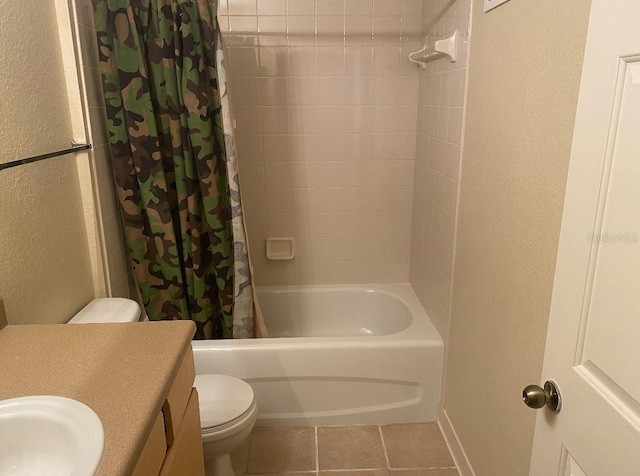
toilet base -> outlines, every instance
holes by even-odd
[[[224,455],[214,456],[209,458],[205,458],[205,476],[236,476],[232,466],[231,459],[229,454],[222,454]]]

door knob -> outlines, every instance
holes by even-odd
[[[530,385],[524,388],[522,395],[524,403],[531,408],[540,409],[546,405],[550,410],[557,413],[561,408],[561,397],[556,384],[551,380],[545,382],[543,389],[537,385]]]

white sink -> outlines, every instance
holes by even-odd
[[[92,409],[80,402],[67,398],[52,396],[30,396],[0,401],[0,476],[93,476],[101,460],[104,444],[104,434],[101,421]]]

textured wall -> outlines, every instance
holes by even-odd
[[[237,120],[237,136],[241,181],[253,261],[259,285],[406,282],[409,276],[410,232],[417,117],[418,68],[407,61],[406,55],[417,48],[422,0],[227,0],[222,1],[221,21],[229,54],[232,92]],[[264,246],[265,237],[295,236],[297,243],[297,258],[292,262],[270,262],[265,259]]]
[[[581,0],[531,2],[512,0],[487,14],[482,12],[482,1],[474,2],[469,69],[469,84],[465,130],[451,322],[447,368],[445,409],[478,476],[528,475],[535,413],[522,404],[520,396],[523,387],[540,379],[564,194],[590,2]],[[489,398],[471,398],[485,393]]]
[[[10,323],[63,322],[93,297],[93,278],[75,157],[71,155],[0,172],[0,294],[4,299]],[[0,17],[0,126],[0,161],[5,162],[22,157],[67,148],[73,136],[57,27],[54,2],[18,3],[3,0],[0,4],[3,13]]]

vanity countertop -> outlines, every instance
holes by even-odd
[[[147,437],[168,393],[170,386],[191,343],[196,328],[191,321],[161,322],[60,325],[13,325],[0,330],[0,400],[31,395],[53,395],[71,398],[85,403],[97,413],[104,427],[105,441],[103,456],[96,476],[123,476],[131,474]]]

